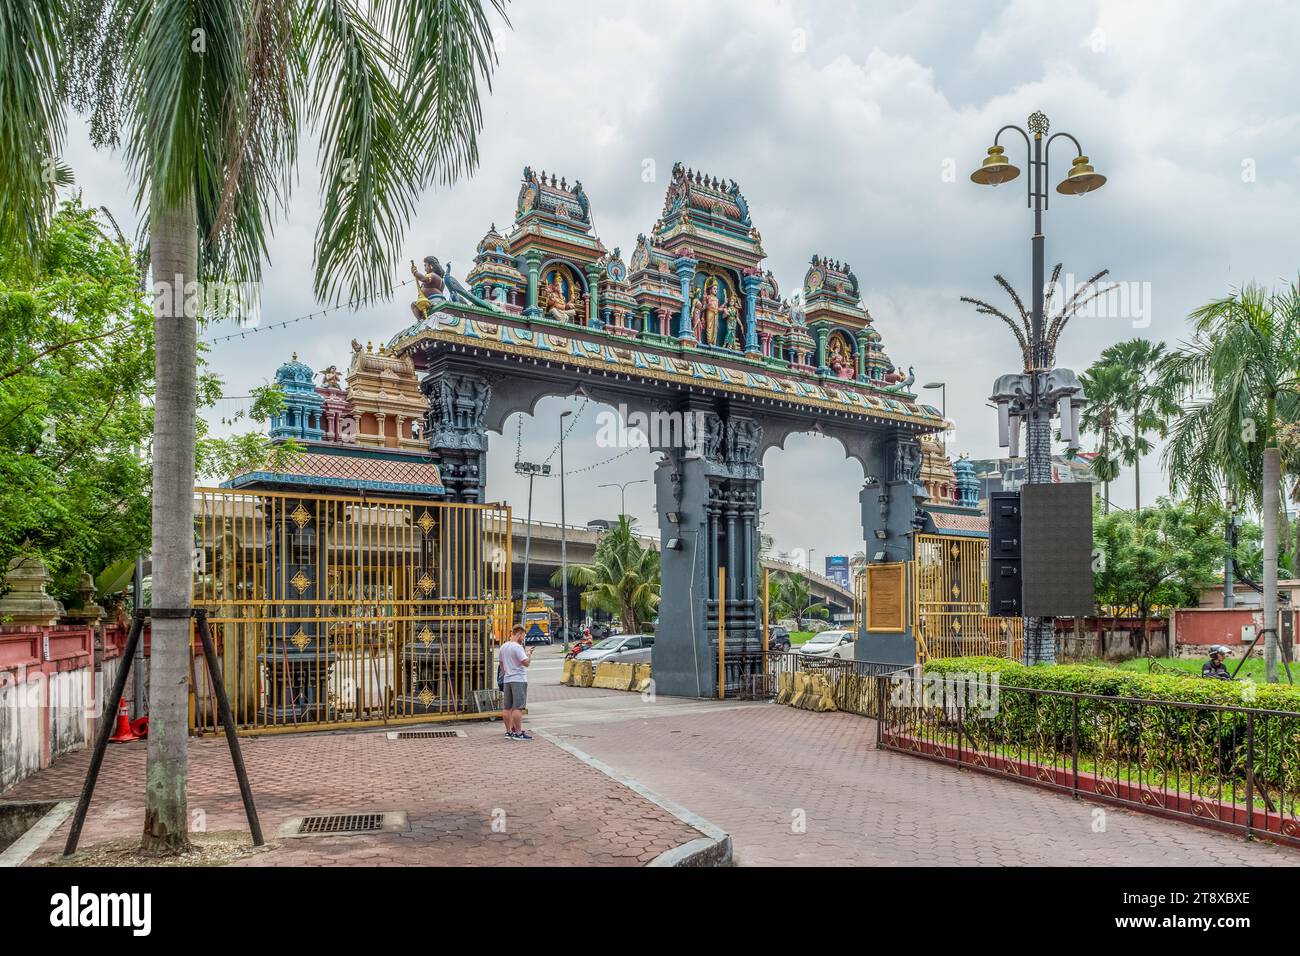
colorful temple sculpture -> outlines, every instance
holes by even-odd
[[[487,432],[501,433],[510,414],[531,412],[544,396],[577,394],[675,426],[647,436],[657,457],[655,483],[662,541],[660,622],[653,663],[658,691],[698,697],[716,694],[719,631],[725,639],[725,683],[742,688],[761,667],[759,551],[764,452],[809,429],[838,440],[865,473],[858,508],[871,561],[906,561],[912,556],[912,535],[926,526],[926,499],[954,501],[951,471],[937,484],[927,475],[921,440],[945,426],[939,411],[916,400],[911,369],[904,372],[887,356],[850,265],[823,255],[812,256],[800,288],[785,296],[766,258],[748,203],[737,183],[676,165],[658,219],[635,243],[628,258],[596,236],[591,201],[581,183],[525,167],[509,228],[489,227],[462,282],[434,255],[410,266],[420,288],[408,324],[376,349],[355,344],[345,383],[336,366],[327,369],[322,384],[309,388],[300,368],[282,369],[287,411],[272,431],[310,446],[301,469],[328,483],[326,459],[369,460],[368,468],[434,468],[443,500],[459,503],[485,502]],[[915,661],[913,639],[907,626],[893,634],[872,634],[872,660]],[[231,487],[296,485],[286,476],[248,475]]]

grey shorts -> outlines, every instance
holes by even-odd
[[[511,681],[503,684],[503,702],[502,706],[504,710],[516,709],[523,710],[526,706],[527,692],[528,686],[526,682],[517,682]]]

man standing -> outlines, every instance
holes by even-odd
[[[503,716],[506,727],[506,738],[514,740],[533,740],[532,736],[522,730],[522,717],[527,695],[527,668],[531,663],[532,649],[524,650],[524,644],[526,631],[522,625],[515,624],[510,637],[502,646],[499,657],[499,663],[503,684]]]

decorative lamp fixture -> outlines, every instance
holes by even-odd
[[[971,180],[977,184],[994,186],[1011,181],[1018,177],[1020,170],[1008,161],[1003,147],[995,145],[988,148],[988,155],[977,170],[970,175]]]
[[[1074,159],[1070,170],[1066,177],[1057,187],[1057,192],[1066,195],[1081,195],[1101,187],[1106,181],[1106,177],[1096,172],[1088,162],[1089,157],[1081,154]]]

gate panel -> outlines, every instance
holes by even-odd
[[[493,643],[507,632],[510,620],[510,512],[507,506],[377,499],[327,495],[200,489],[195,491],[195,543],[194,606],[207,609],[236,721],[244,732],[329,729],[338,727],[453,718],[476,713],[475,692],[493,688]],[[206,673],[191,657],[191,728],[198,733],[219,731],[218,715]]]
[[[994,618],[987,615],[988,580],[987,575],[987,539],[918,534],[915,539],[915,556],[912,566],[913,623],[919,657],[992,656],[1019,659],[1023,653],[1023,624],[1019,618]]]

